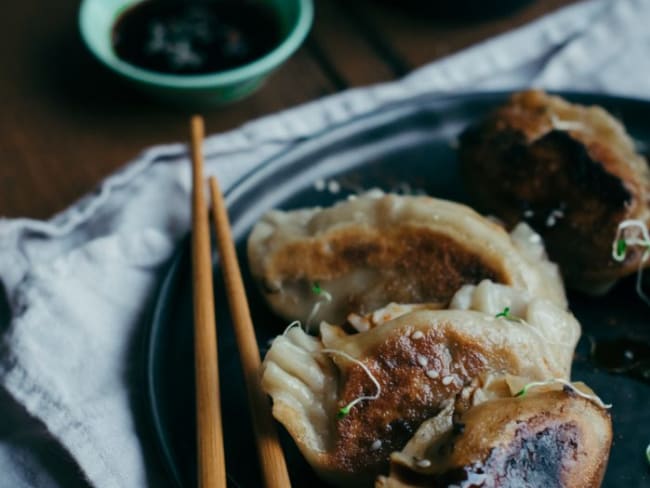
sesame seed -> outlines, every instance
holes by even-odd
[[[427,459],[422,459],[415,462],[416,466],[420,468],[427,468],[431,466],[431,461]]]
[[[327,186],[329,191],[329,192],[334,194],[339,193],[341,188],[339,183],[334,180],[330,180]]]
[[[534,211],[532,210],[526,210],[525,212],[524,210],[523,216],[526,218],[530,218],[534,216]]]
[[[555,225],[556,221],[556,217],[552,214],[548,216],[546,220],[546,227],[552,227]]]
[[[412,333],[411,338],[416,340],[420,339],[424,337],[424,334],[420,331],[419,330]]]
[[[438,371],[432,369],[427,371],[426,370],[426,374],[429,378],[434,379],[438,378],[439,376],[439,375]]]
[[[447,375],[449,376],[444,377],[442,381],[442,384],[446,386],[450,385],[454,380],[454,377],[451,375]]]
[[[428,359],[424,356],[422,355],[418,355],[417,357],[417,361],[420,366],[425,367],[426,367],[428,363]]]
[[[326,184],[324,180],[323,179],[319,179],[314,182],[314,188],[318,191],[323,191],[325,188]]]
[[[541,236],[539,234],[533,233],[535,234],[531,234],[529,238],[529,242],[536,244],[542,242]]]
[[[382,441],[378,439],[372,443],[371,448],[370,446],[371,451],[375,451],[381,448],[382,444]]]

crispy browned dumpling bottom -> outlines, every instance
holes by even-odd
[[[538,488],[543,487],[591,488],[600,486],[607,464],[612,438],[611,418],[608,411],[590,400],[578,396],[569,389],[557,391],[549,391],[518,398],[503,398],[488,401],[473,408],[457,419],[437,419],[439,425],[447,421],[449,429],[440,435],[428,438],[425,426],[417,433],[421,436],[404,452],[392,455],[391,476],[377,480],[377,488],[433,488],[455,486]]]
[[[321,320],[342,323],[350,312],[364,314],[391,303],[447,303],[458,289],[465,284],[475,284],[485,279],[512,286],[565,305],[564,289],[555,264],[548,261],[540,237],[523,224],[509,234],[503,228],[464,205],[423,196],[407,196],[369,192],[354,199],[339,202],[331,207],[269,212],[255,226],[248,240],[248,253],[251,272],[260,285],[265,298],[276,313],[290,321],[299,320],[309,325],[317,325]],[[328,295],[313,293],[313,283],[317,283]]]
[[[275,339],[263,362],[261,385],[263,390],[273,398],[273,415],[288,431],[307,460],[321,477],[336,486],[370,486],[379,474],[386,473],[390,454],[403,448],[423,422],[437,415],[449,401],[455,402],[455,412],[460,412],[494,394],[492,376],[508,374],[532,381],[560,378],[568,379],[574,348],[580,333],[579,324],[569,312],[547,300],[532,297],[526,292],[485,281],[477,286],[468,285],[456,294],[448,310],[428,310],[417,306],[412,312],[404,306],[401,315],[387,317],[364,332],[349,334],[341,327],[321,324],[321,338],[311,337],[296,326]],[[366,397],[339,419],[338,411],[361,397]],[[495,317],[507,305],[518,319]]]
[[[481,123],[469,129],[461,136],[459,155],[463,178],[468,189],[481,211],[493,213],[511,227],[524,220],[543,236],[550,258],[558,263],[568,284],[572,287],[594,292],[603,291],[616,280],[637,270],[642,250],[630,249],[626,260],[620,264],[611,258],[612,246],[619,222],[628,219],[649,220],[648,200],[650,193],[650,179],[647,162],[635,152],[634,144],[621,124],[601,108],[576,105],[538,91],[528,91],[514,95],[508,103],[498,109]]]

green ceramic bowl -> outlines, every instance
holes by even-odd
[[[79,13],[79,25],[82,37],[91,52],[105,65],[115,72],[132,82],[147,93],[159,99],[188,108],[199,109],[235,101],[248,95],[258,88],[269,74],[293,54],[304,40],[311,26],[313,18],[313,0],[265,0],[277,14],[283,33],[283,38],[279,45],[263,57],[240,67],[208,74],[194,75],[176,75],[160,73],[136,67],[118,58],[112,46],[111,35],[115,21],[126,9],[145,0],[82,0]]]

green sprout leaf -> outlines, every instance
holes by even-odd
[[[341,419],[347,416],[352,408],[360,402],[370,400],[376,400],[381,395],[381,386],[379,382],[372,373],[368,367],[361,361],[348,354],[346,352],[334,349],[328,349],[326,348],[321,350],[322,353],[339,355],[342,356],[356,364],[363,369],[375,386],[377,391],[372,395],[364,395],[357,397],[337,412],[337,419]]]
[[[342,419],[347,416],[350,412],[350,405],[346,405],[348,406],[343,407],[338,411],[337,415],[337,419]]]
[[[502,312],[499,313],[494,317],[498,318],[502,317],[507,319],[508,318],[510,317],[510,307],[505,307]]]
[[[526,324],[526,321],[522,318],[511,314],[510,311],[510,307],[505,307],[502,312],[499,313],[495,315],[495,318],[503,318],[509,321],[514,322],[518,322],[522,324]]]
[[[312,285],[312,291],[315,295],[319,295],[322,293],[322,289],[319,283],[318,282],[314,282]]]
[[[616,244],[616,255],[621,258],[624,258],[626,254],[627,248],[627,244],[625,240],[621,238],[620,240],[619,238]]]
[[[523,397],[527,393],[529,386],[530,385],[527,385],[519,391],[513,396],[517,397]]]

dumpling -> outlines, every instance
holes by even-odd
[[[487,279],[525,290],[565,306],[566,300],[562,283],[555,265],[547,261],[540,237],[523,224],[509,235],[499,226],[464,205],[422,196],[402,196],[372,192],[353,199],[340,202],[332,207],[270,212],[256,224],[248,240],[248,252],[251,271],[274,311],[287,319],[317,324],[321,320],[340,324],[350,312],[364,314],[390,303],[437,303],[445,305],[461,286]]]
[[[574,348],[580,332],[579,324],[569,313],[548,300],[531,297],[528,293],[487,282],[465,288],[459,298],[452,301],[456,309],[440,310],[420,309],[405,313],[362,332],[349,335],[340,327],[321,323],[321,340],[310,336],[296,326],[275,339],[263,362],[262,387],[273,399],[273,415],[288,430],[306,459],[323,478],[339,486],[359,486],[371,484],[377,475],[386,471],[390,452],[401,450],[422,422],[438,414],[450,400],[459,399],[458,404],[468,407],[483,399],[481,390],[492,373],[508,373],[536,380],[551,378],[568,378]]]
[[[619,224],[627,219],[638,220],[647,224],[650,220],[650,173],[646,160],[635,151],[634,143],[623,126],[602,108],[577,105],[539,91],[527,91],[517,94],[478,125],[468,129],[460,138],[459,159],[464,182],[480,210],[494,214],[510,228],[522,221],[529,223],[543,238],[551,259],[557,262],[569,286],[591,292],[603,292],[619,278],[636,272],[641,263],[643,248],[630,249],[624,261],[618,262],[612,258],[612,246]]]
[[[557,386],[553,389],[533,390],[522,397],[507,397],[490,400],[468,410],[461,415],[455,417],[451,403],[435,417],[425,422],[401,452],[391,454],[390,476],[377,479],[376,488],[444,488],[452,486],[479,486],[487,488],[515,487],[522,488],[554,487],[561,488],[597,488],[601,484],[607,464],[612,440],[611,417],[598,398],[584,385],[576,384],[570,388]]]

